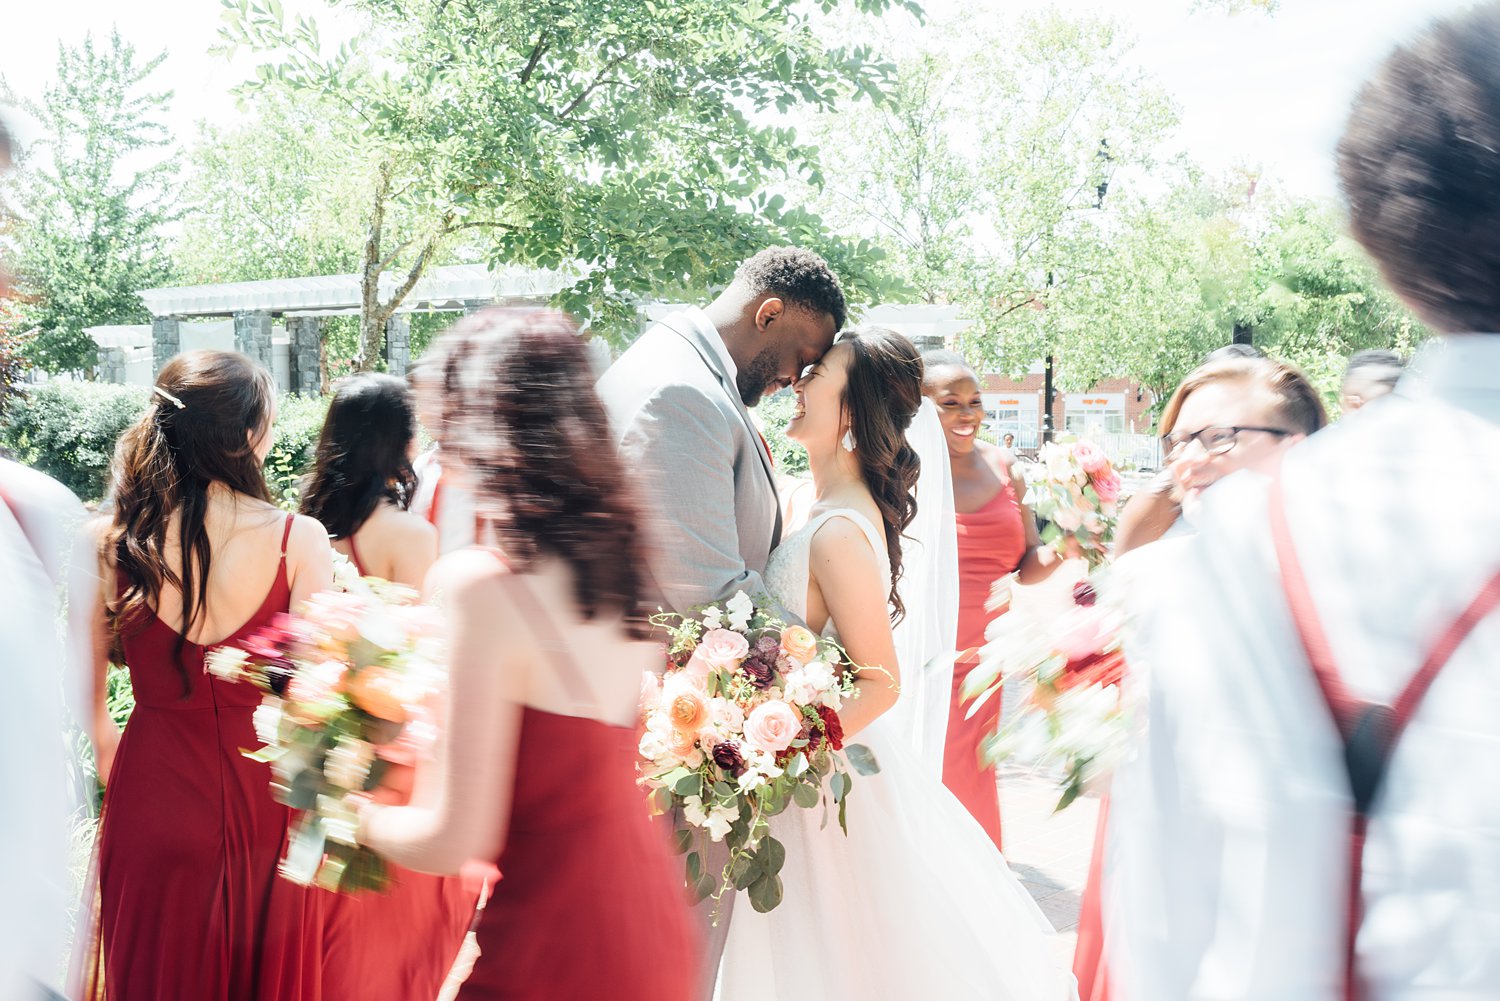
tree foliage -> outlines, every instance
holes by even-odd
[[[175,164],[159,152],[171,141],[159,119],[172,94],[148,89],[148,79],[166,53],[143,60],[115,31],[104,46],[88,35],[78,48],[59,47],[56,81],[43,92],[40,102],[19,99],[6,87],[4,97],[40,121],[43,136],[22,156],[7,195],[17,215],[15,268],[25,323],[39,329],[27,349],[37,364],[50,371],[89,369],[97,362],[96,347],[83,330],[92,325],[143,321],[148,315],[136,294],[142,289],[167,284],[173,273],[162,230],[176,216]]]
[[[768,243],[795,242],[822,250],[857,288],[874,286],[875,247],[831,238],[819,218],[767,191],[788,175],[819,183],[816,151],[775,117],[800,106],[827,106],[845,97],[877,95],[890,70],[867,46],[828,47],[820,40],[798,0],[684,0],[622,4],[609,0],[504,1],[482,4],[412,0],[356,0],[348,5],[369,17],[369,32],[325,55],[314,21],[284,17],[277,0],[227,0],[226,44],[270,54],[253,86],[327,95],[341,106],[348,144],[378,168],[360,261],[365,291],[363,350],[366,361],[377,351],[385,319],[449,240],[472,241],[493,264],[569,269],[578,277],[561,303],[599,328],[634,327],[633,295],[684,296],[726,280],[739,260]],[[393,204],[413,213],[413,232],[394,238],[385,227]],[[851,0],[871,13],[885,10],[894,0]]]

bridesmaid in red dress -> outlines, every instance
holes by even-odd
[[[638,617],[643,565],[636,513],[614,450],[598,446],[606,416],[594,389],[584,346],[570,320],[555,311],[495,309],[462,320],[441,337],[418,377],[424,413],[434,414],[446,457],[473,489],[486,530],[505,551],[471,548],[443,556],[428,578],[428,590],[446,611],[450,649],[449,717],[435,768],[419,771],[412,806],[367,805],[362,814],[361,841],[404,866],[451,873],[472,857],[496,859],[503,874],[478,924],[479,957],[458,998],[526,1001],[694,1001],[699,948],[679,869],[647,813],[633,774],[640,678],[658,667],[664,652]]]
[[[964,680],[977,664],[987,625],[1005,609],[991,611],[986,608],[994,582],[1018,570],[1020,581],[1031,584],[1050,575],[1060,563],[1040,548],[1035,518],[1023,501],[1026,488],[1010,452],[977,439],[985,415],[979,377],[961,356],[944,350],[924,354],[924,391],[936,405],[948,445],[955,500],[960,585],[958,634],[944,763],[943,781],[1001,848],[1002,836],[996,769],[979,765],[979,749],[982,739],[995,730],[1001,706],[998,696],[971,718],[965,718],[969,705],[960,698]]]
[[[437,556],[437,529],[407,511],[417,483],[410,462],[416,451],[416,416],[411,392],[405,381],[385,374],[363,374],[342,382],[332,399],[302,496],[301,512],[320,521],[329,532],[335,549],[349,557],[361,576],[373,576],[418,589]],[[393,885],[384,893],[327,894],[322,980],[324,998],[393,1001],[436,998],[452,966],[474,915],[478,890],[467,890],[458,877],[437,876],[392,866]],[[416,761],[396,760],[386,775],[386,796],[393,802],[403,802]]]
[[[327,534],[316,521],[282,512],[273,505],[262,472],[275,414],[274,386],[268,372],[242,355],[214,350],[180,353],[162,369],[146,414],[119,440],[113,471],[114,515],[101,528],[102,614],[96,630],[96,694],[102,705],[104,672],[112,647],[128,669],[137,703],[122,736],[109,724],[96,724],[95,740],[106,790],[97,844],[98,885],[91,928],[80,932],[86,997],[116,1001],[313,1001],[319,944],[308,931],[317,911],[308,892],[276,875],[287,831],[287,809],[271,798],[269,766],[246,759],[241,749],[259,747],[252,718],[262,694],[249,684],[223,681],[205,672],[205,653],[248,634],[332,581]]]

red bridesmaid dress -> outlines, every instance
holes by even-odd
[[[97,845],[98,884],[93,927],[85,935],[85,997],[110,1001],[301,1001],[316,998],[317,937],[309,933],[317,911],[308,891],[276,875],[287,832],[288,811],[270,795],[270,766],[247,759],[241,749],[259,747],[252,718],[263,697],[251,684],[223,681],[205,672],[205,647],[184,641],[178,662],[178,634],[155,614],[123,631],[123,648],[136,702],[120,743],[104,799]],[[277,575],[257,612],[224,643],[244,637],[289,608],[290,592],[284,555],[293,517],[288,514]]]
[[[1101,902],[1103,859],[1106,840],[1109,799],[1106,795],[1100,801],[1095,838],[1079,921],[1073,965],[1073,972],[1078,984],[1080,1001],[1108,1001],[1109,995],[1107,970],[1104,958],[1104,933]]]
[[[496,863],[502,876],[480,917],[476,935],[481,953],[457,998],[463,1001],[700,1001],[701,952],[697,925],[685,898],[680,864],[670,854],[659,827],[650,821],[636,779],[638,731],[586,717],[564,715],[523,706],[514,770],[514,784],[504,847]],[[570,687],[588,690],[580,667],[544,612],[538,607],[533,618],[545,645],[558,651],[556,669],[572,677]]]
[[[387,891],[338,894],[321,891],[325,915],[322,993],[330,1001],[353,999],[368,1001],[429,1001],[439,994],[475,915],[478,887],[466,889],[460,877],[430,875],[387,863],[393,881]],[[351,561],[362,576],[367,575],[351,536]]]
[[[954,667],[950,714],[944,755],[943,782],[991,836],[998,849],[1002,844],[996,769],[979,765],[979,749],[982,739],[994,730],[1001,710],[998,694],[974,717],[965,719],[969,705],[960,698],[964,679],[978,665],[978,650],[984,643],[985,628],[996,615],[985,608],[995,581],[1015,571],[1026,552],[1026,537],[1021,506],[1008,476],[995,496],[976,512],[956,514],[959,585],[958,657]]]

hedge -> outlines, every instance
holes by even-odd
[[[107,490],[110,463],[116,443],[122,432],[137,420],[148,403],[149,390],[143,387],[55,381],[30,389],[12,402],[0,422],[0,446],[9,451],[16,459],[54,477],[85,501],[98,502]],[[266,463],[266,476],[274,497],[287,509],[296,506],[299,480],[308,468],[327,405],[323,398],[302,398],[288,395],[280,398],[272,448]]]

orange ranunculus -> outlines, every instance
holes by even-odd
[[[709,718],[709,708],[707,700],[700,691],[690,684],[673,684],[669,682],[663,694],[663,700],[667,708],[667,717],[673,728],[681,733],[690,734],[695,733],[707,723]]]
[[[379,667],[368,667],[354,673],[347,683],[348,696],[355,705],[376,718],[398,723],[404,723],[408,716],[407,704],[410,700],[409,686],[399,675]]]
[[[789,625],[782,630],[780,638],[781,645],[787,656],[805,665],[817,659],[817,640],[814,634],[805,627],[797,625]]]

